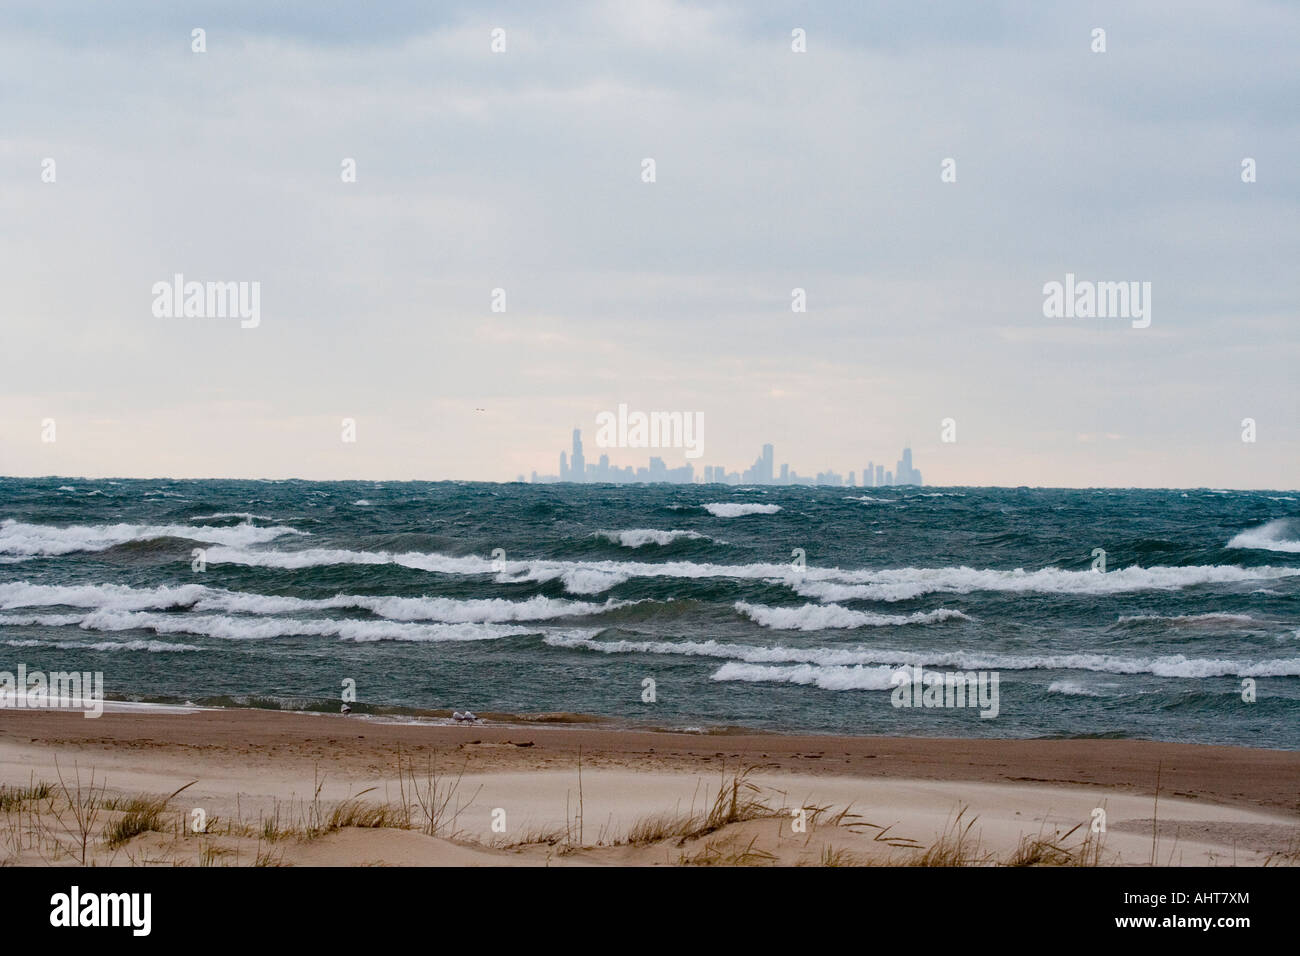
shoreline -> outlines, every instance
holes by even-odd
[[[678,733],[546,723],[461,725],[274,711],[135,707],[88,719],[79,712],[0,710],[0,865],[443,866],[881,865],[1217,866],[1300,865],[1300,752],[1109,739],[1013,740]]]
[[[1013,737],[948,737],[923,735],[903,736],[866,733],[861,734],[773,729],[734,724],[709,724],[678,727],[599,714],[561,711],[518,712],[476,711],[477,723],[461,724],[453,719],[454,709],[425,709],[394,707],[355,709],[348,715],[340,714],[333,701],[319,708],[293,708],[203,703],[190,700],[141,700],[107,697],[103,700],[105,713],[241,712],[305,716],[338,717],[357,721],[426,727],[470,726],[504,728],[563,727],[615,733],[646,733],[707,738],[740,736],[850,740],[938,740],[984,742],[1011,741],[1110,741],[1198,747],[1214,747],[1228,750],[1263,751],[1300,754],[1300,747],[1257,747],[1226,743],[1184,742],[1143,737],[1119,737],[1104,735]]]
[[[512,715],[509,722],[491,719],[467,725],[393,716],[148,704],[116,709],[109,704],[101,718],[89,719],[76,711],[0,710],[0,745],[110,753],[124,748],[173,756],[195,750],[246,747],[252,756],[275,756],[276,761],[320,760],[323,742],[332,748],[328,756],[343,772],[358,771],[404,755],[453,754],[465,760],[467,772],[536,768],[537,762],[577,764],[579,752],[591,768],[634,760],[644,770],[707,772],[761,765],[779,772],[829,776],[1093,787],[1146,796],[1163,795],[1229,806],[1256,808],[1300,818],[1300,751],[1112,738],[968,738],[849,736],[732,729],[696,732],[588,723],[589,715],[560,714]]]

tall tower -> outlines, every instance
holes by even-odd
[[[764,444],[762,450],[762,474],[759,479],[764,483],[771,484],[774,478],[774,448],[772,444]]]
[[[574,428],[573,433],[573,446],[571,460],[571,480],[579,482],[585,481],[586,476],[585,465],[580,429]]]

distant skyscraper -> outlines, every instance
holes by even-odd
[[[571,480],[581,482],[586,480],[586,469],[580,429],[574,428],[573,433],[573,446],[571,462]]]
[[[877,465],[875,472],[875,485],[878,487],[886,485],[886,473],[883,465]]]
[[[867,466],[863,473],[863,487],[871,487],[875,485],[875,472],[873,463],[869,461]]]
[[[774,478],[774,448],[772,444],[764,444],[762,450],[762,473],[759,480],[765,483],[772,483]]]
[[[920,472],[915,469],[912,464],[912,451],[910,447],[904,447],[902,457],[897,464],[895,483],[899,485],[921,485]]]

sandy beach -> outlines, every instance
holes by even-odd
[[[267,711],[161,708],[111,711],[92,721],[72,712],[4,711],[0,718],[0,863],[23,865],[394,865],[962,864],[1151,865],[1294,865],[1300,848],[1300,752],[1123,740],[964,740],[722,733],[692,734],[577,726],[555,718],[469,726]]]

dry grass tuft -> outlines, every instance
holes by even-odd
[[[43,782],[38,783],[34,782],[27,787],[11,787],[4,785],[0,785],[0,812],[8,812],[21,808],[25,803],[49,800],[53,793],[53,788],[50,784]]]
[[[104,840],[110,848],[118,848],[139,834],[147,832],[165,832],[162,816],[171,800],[197,781],[191,781],[165,797],[139,795],[128,800],[115,799],[104,803],[104,808],[111,811],[123,811],[123,816],[104,827]]]
[[[990,854],[981,850],[979,837],[970,833],[979,817],[972,817],[962,822],[968,808],[963,806],[953,821],[931,846],[908,862],[909,866],[930,867],[948,867],[986,865],[995,862]]]

